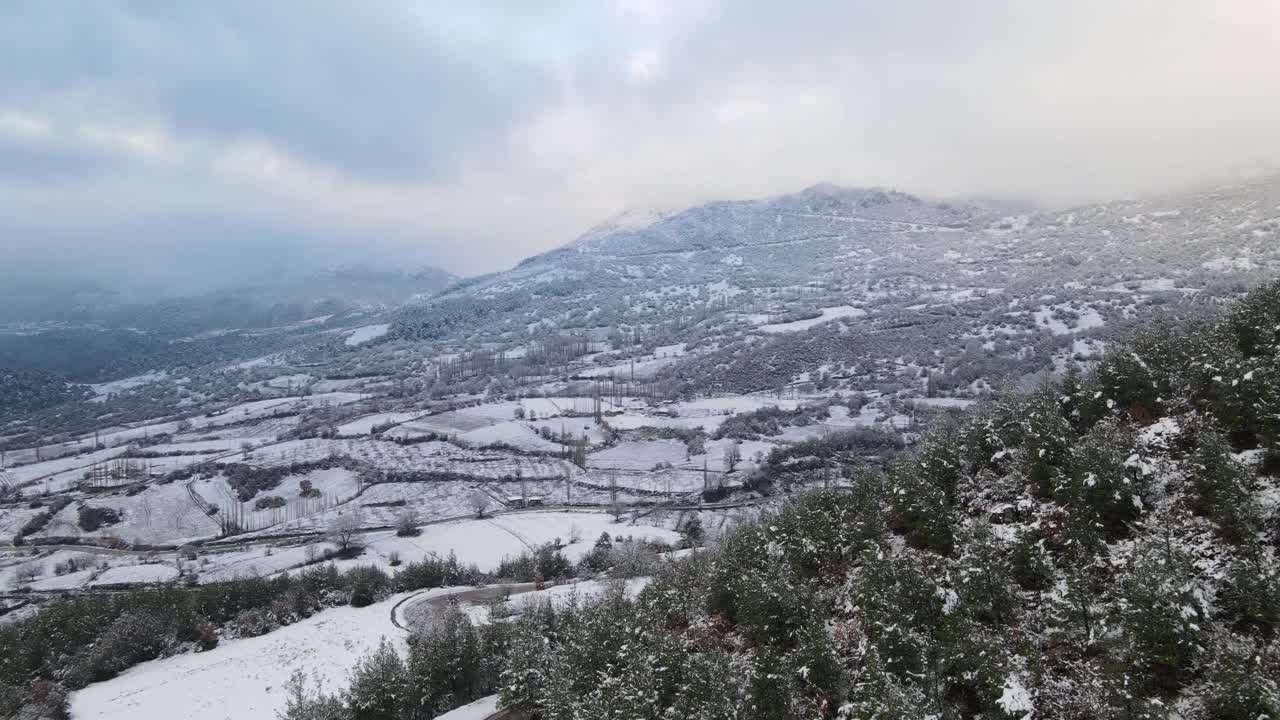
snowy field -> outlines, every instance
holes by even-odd
[[[285,685],[293,671],[301,668],[331,692],[346,687],[349,670],[362,656],[376,649],[384,636],[405,652],[405,633],[390,623],[390,610],[405,594],[363,608],[337,607],[260,637],[222,641],[217,648],[207,652],[186,654],[141,664],[114,678],[73,693],[69,701],[73,720],[137,720],[141,718],[182,718],[186,720],[272,719],[285,705]],[[447,588],[425,592],[423,598],[457,592]]]
[[[677,403],[673,406],[681,417],[691,417],[715,415],[729,415],[750,412],[767,407],[774,407],[786,410],[793,410],[801,404],[793,399],[768,397],[760,395],[733,395],[698,399],[691,401]]]
[[[375,426],[384,425],[388,423],[399,424],[422,416],[425,412],[419,411],[410,412],[395,412],[379,413],[365,416],[339,426],[336,433],[341,436],[349,436],[368,435],[372,433]]]
[[[338,565],[375,564],[390,572],[395,570],[390,565],[390,555],[397,552],[405,562],[429,556],[444,557],[452,552],[463,564],[474,564],[484,571],[495,571],[504,558],[512,558],[558,539],[566,545],[563,551],[565,556],[575,561],[590,550],[601,533],[651,539],[674,543],[679,541],[679,534],[671,530],[646,524],[616,523],[611,515],[603,512],[550,512],[507,513],[482,520],[466,520],[427,526],[418,537],[399,538],[392,532],[370,534],[364,556]],[[569,541],[578,536],[578,543]]]
[[[80,502],[73,502],[58,513],[36,537],[120,538],[128,541],[149,544],[179,544],[187,541],[211,537],[218,533],[217,523],[199,510],[191,500],[184,483],[173,483],[165,485],[151,485],[135,496],[100,496],[88,498],[85,502],[90,507],[115,509],[121,516],[120,523],[105,525],[92,532],[83,531],[78,525]]]
[[[125,392],[151,383],[158,382],[168,379],[168,373],[163,371],[156,371],[103,383],[92,384],[88,386],[94,394],[93,401],[103,402],[109,395]]]
[[[671,493],[674,497],[704,490],[704,478],[700,463],[697,468],[676,468],[655,472],[632,470],[591,470],[582,481],[603,488],[608,488],[611,482],[616,482],[618,488],[623,490],[632,489],[647,493]],[[600,489],[595,494],[600,498],[596,501],[603,505],[608,502],[608,492]],[[581,491],[575,491],[575,501],[584,502]],[[626,497],[620,497],[618,501],[624,504],[628,501]],[[713,471],[718,469],[713,465],[709,465],[709,469]]]
[[[434,481],[417,483],[381,483],[370,486],[356,501],[272,526],[258,533],[248,533],[243,537],[323,530],[335,517],[359,507],[364,527],[388,527],[394,525],[401,514],[409,510],[416,514],[419,522],[424,522],[467,515],[473,511],[469,503],[470,495],[482,486],[478,483],[454,481]],[[498,502],[494,498],[493,504],[497,508]]]
[[[760,325],[757,329],[762,332],[772,334],[780,333],[797,332],[809,329],[817,325],[839,319],[861,317],[867,314],[865,310],[846,305],[832,307],[820,308],[821,315],[819,317],[785,323],[781,323]]]
[[[530,511],[426,525],[416,537],[398,537],[394,531],[378,531],[361,535],[364,553],[356,559],[333,561],[341,570],[363,565],[374,565],[392,574],[397,570],[391,563],[393,556],[406,563],[430,557],[443,558],[453,553],[462,564],[473,564],[483,571],[495,571],[504,558],[512,558],[558,539],[564,546],[564,554],[575,561],[591,549],[601,533],[676,543],[680,537],[676,531],[648,523],[615,522],[613,516],[603,512]],[[208,554],[200,559],[199,576],[202,583],[248,576],[267,576],[297,568],[321,555],[327,545],[322,541],[309,548],[307,543],[294,543],[273,547],[258,547]]]
[[[123,446],[163,435],[175,436],[177,441],[200,439],[215,435],[220,438],[243,437],[271,438],[296,423],[298,418],[286,418],[304,410],[352,404],[370,398],[366,394],[350,392],[325,392],[302,397],[281,397],[238,404],[224,410],[190,418],[185,421],[189,426],[180,427],[180,421],[157,419],[132,427],[109,428],[47,449],[45,455],[67,455],[60,459],[70,465],[86,465],[97,452],[74,456],[70,453],[92,450],[96,441],[115,454],[124,450]],[[47,464],[34,462],[34,450],[26,449],[6,453],[9,464],[27,463],[18,467],[40,465],[45,468],[36,472],[49,474]],[[261,425],[248,431],[242,426],[230,431],[225,426],[238,426],[263,420]]]
[[[592,453],[588,456],[588,467],[595,469],[651,470],[659,463],[681,464],[685,462],[687,455],[685,443],[675,440],[654,440],[652,441],[625,441],[598,452]]]
[[[282,479],[278,487],[262,491],[251,500],[240,502],[231,487],[221,475],[194,481],[191,486],[204,499],[223,508],[239,505],[241,509],[242,527],[247,530],[262,530],[286,526],[293,527],[310,516],[323,514],[327,510],[353,498],[360,488],[356,473],[345,468],[335,467],[290,475]],[[255,509],[257,499],[271,496],[279,497],[286,504],[275,508]],[[308,481],[316,495],[308,497],[301,496],[302,481]]]
[[[505,445],[529,452],[544,452],[555,453],[564,451],[564,446],[541,437],[531,424],[513,421],[487,426],[458,435],[458,440],[477,447],[496,445]]]
[[[394,605],[411,596],[415,603],[460,592],[471,588],[440,588],[417,593],[402,593],[364,608],[336,607],[259,637],[222,640],[217,648],[203,653],[190,653],[143,663],[110,680],[94,684],[70,695],[70,707],[72,720],[132,720],[156,718],[182,718],[186,720],[240,720],[248,718],[274,719],[286,704],[286,684],[296,669],[307,674],[309,685],[318,682],[327,693],[347,688],[350,668],[386,639],[403,655],[407,653],[407,633],[391,624]],[[518,612],[538,602],[562,603],[599,595],[609,588],[606,582],[583,581],[514,596],[507,602]],[[448,720],[485,720],[496,708],[496,695],[439,716]],[[625,592],[634,598],[648,583],[645,577],[625,581]]]
[[[1064,335],[1085,330],[1105,326],[1105,321],[1094,307],[1073,308],[1069,305],[1057,305],[1053,306],[1041,306],[1032,313],[1037,326],[1049,329],[1053,335]],[[1069,324],[1053,315],[1056,311],[1073,312],[1079,316]]]
[[[580,473],[571,463],[554,458],[520,456],[497,450],[468,450],[446,442],[425,442],[404,446],[390,441],[366,439],[325,439],[313,438],[283,442],[253,451],[249,461],[254,465],[269,466],[318,461],[330,457],[346,456],[363,462],[378,470],[432,472],[492,480],[514,477],[519,471],[526,477],[556,478]],[[242,462],[238,455],[225,462]]]
[[[375,324],[361,327],[360,327],[351,332],[344,340],[344,344],[351,347],[357,346],[361,344],[383,336],[388,332],[390,324]]]

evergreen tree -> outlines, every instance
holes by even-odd
[[[1202,648],[1208,619],[1203,590],[1196,581],[1188,560],[1179,553],[1170,562],[1162,549],[1145,544],[1139,548],[1136,559],[1118,580],[1119,601],[1114,609],[1123,635],[1128,664],[1143,680],[1143,689],[1170,693],[1187,681],[1186,673]]]
[[[1280,655],[1275,646],[1259,646],[1237,638],[1223,637],[1218,639],[1208,673],[1209,680],[1208,707],[1213,717],[1219,720],[1260,720],[1280,717],[1280,664]]]
[[[404,662],[391,644],[384,638],[376,650],[362,658],[352,672],[350,687],[344,698],[353,720],[407,720],[413,717],[414,703],[410,691],[410,683]]]
[[[989,525],[982,523],[976,526],[967,542],[960,544],[964,549],[955,563],[956,588],[962,608],[973,619],[986,624],[1003,625],[1014,621],[1019,613],[1018,599],[1014,591],[1009,549],[994,536]]]
[[[1038,497],[1042,499],[1050,499],[1059,484],[1061,476],[1068,468],[1069,451],[1075,438],[1070,424],[1060,411],[1054,397],[1043,394],[1029,405],[1027,409],[1023,439],[1025,469]]]
[[[943,555],[950,554],[954,545],[952,514],[945,492],[908,464],[901,464],[895,468],[891,476],[890,525],[894,531],[905,536],[908,543],[914,548],[926,548]]]
[[[1055,488],[1054,499],[1075,513],[1082,513],[1100,525],[1109,540],[1129,536],[1131,524],[1141,516],[1145,506],[1142,494],[1145,489],[1145,481],[1140,472],[1131,471],[1127,462],[1133,446],[1132,435],[1114,419],[1097,423],[1078,443],[1071,464],[1069,477]]]
[[[1232,459],[1230,446],[1222,435],[1210,428],[1200,431],[1197,448],[1188,465],[1189,475],[1198,510],[1216,521],[1224,538],[1233,543],[1243,542],[1253,537],[1259,529],[1259,512],[1253,499],[1251,489],[1253,481],[1248,471]]]
[[[1044,591],[1052,585],[1053,577],[1053,567],[1043,541],[1036,530],[1023,530],[1011,547],[1009,553],[1009,569],[1013,579],[1024,591]]]

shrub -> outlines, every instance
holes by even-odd
[[[419,521],[417,513],[411,510],[405,510],[397,515],[396,522],[396,535],[399,537],[414,537],[420,534],[420,530],[417,526]]]
[[[349,592],[349,604],[354,607],[364,607],[384,598],[391,588],[391,579],[386,573],[374,566],[359,566],[348,572],[344,578]]]
[[[101,507],[93,507],[86,504],[79,507],[78,514],[78,525],[84,532],[94,532],[102,527],[116,524],[121,521],[120,511],[111,508]]]
[[[271,509],[283,507],[288,503],[281,496],[266,496],[257,499],[254,505],[255,510]]]

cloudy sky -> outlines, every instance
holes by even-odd
[[[1280,162],[1280,4],[1272,0],[894,0],[771,0],[467,0],[300,0],[8,1],[0,28],[0,257],[10,269],[39,266],[70,274],[162,268],[178,276],[359,261],[433,262],[460,273],[491,271],[572,239],[587,227],[630,206],[674,207],[714,198],[753,197],[795,190],[820,181],[893,187],[930,196],[1005,196],[1056,206],[1200,184]]]

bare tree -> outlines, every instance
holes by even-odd
[[[610,512],[613,516],[616,523],[619,521],[622,514],[621,506],[618,501],[618,479],[616,473],[611,472],[608,477],[608,485],[610,500]]]
[[[725,449],[724,456],[724,465],[726,473],[733,473],[741,460],[741,451],[737,442],[733,442]]]
[[[359,547],[358,536],[363,524],[360,510],[354,510],[338,516],[329,524],[327,531],[327,539],[335,545],[339,555],[349,556]]]
[[[480,490],[476,490],[470,495],[469,502],[470,506],[475,510],[478,518],[483,518],[486,511],[492,505],[492,500],[488,494]]]
[[[43,571],[43,566],[39,563],[28,563],[19,567],[14,576],[13,583],[16,589],[28,586],[42,575]]]

